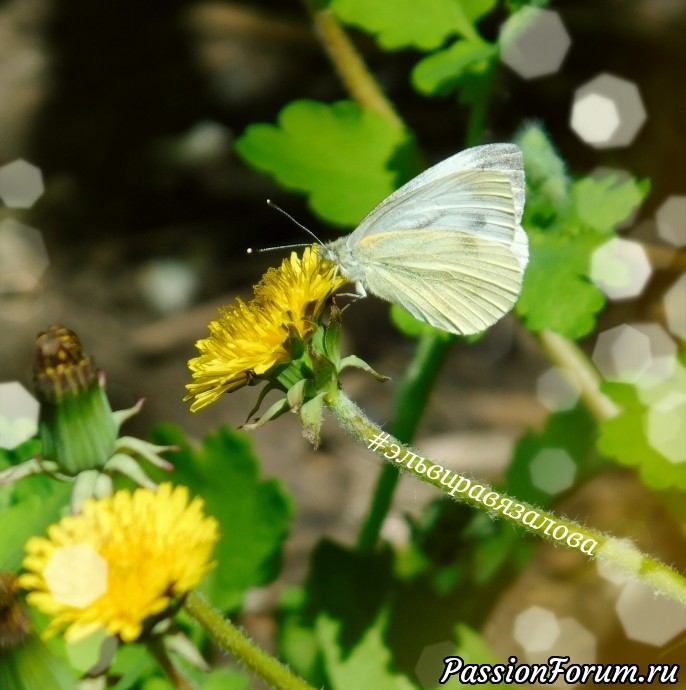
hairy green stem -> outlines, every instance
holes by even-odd
[[[489,486],[442,467],[439,463],[421,456],[370,421],[358,406],[340,390],[327,395],[326,404],[344,429],[386,461],[390,462],[411,474],[416,478],[448,493],[452,498],[526,529],[539,536],[598,558],[633,576],[653,589],[682,604],[686,603],[686,578],[654,557],[644,554],[631,544],[571,520],[502,494]]]
[[[438,336],[432,332],[422,334],[418,340],[413,358],[406,370],[396,393],[395,413],[391,427],[391,433],[404,442],[410,442],[413,438],[446,355],[452,339]],[[382,524],[390,508],[395,490],[400,474],[398,468],[391,464],[385,464],[382,468],[375,488],[370,506],[358,539],[358,548],[365,550],[373,549],[376,544],[381,530]]]
[[[242,663],[275,690],[314,690],[314,688],[296,675],[284,665],[263,650],[234,625],[195,592],[190,592],[185,601],[184,608],[198,623],[204,627],[219,646]]]

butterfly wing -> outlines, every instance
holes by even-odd
[[[446,331],[464,335],[482,331],[497,321],[512,308],[521,289],[523,273],[517,256],[502,243],[461,231],[424,229],[382,232],[369,235],[360,241],[358,249],[363,253],[367,288],[377,296],[400,305],[416,317]]]
[[[510,247],[519,260],[522,270],[528,261],[528,243],[526,234],[520,226],[524,205],[524,176],[521,150],[515,144],[491,144],[467,149],[430,168],[397,190],[373,209],[348,238],[348,246],[352,247],[364,237],[383,232],[410,229],[439,227],[448,230],[455,229],[496,241]]]

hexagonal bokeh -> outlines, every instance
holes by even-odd
[[[664,295],[663,301],[667,326],[671,333],[680,338],[686,338],[686,275],[682,275],[669,289]]]
[[[560,626],[557,618],[553,612],[538,606],[531,606],[516,616],[514,626],[513,637],[527,653],[541,652],[547,650],[556,641],[560,634]]]
[[[48,257],[40,231],[11,219],[6,219],[0,223],[0,294],[14,294],[33,290],[37,285],[42,275],[49,263]]]
[[[520,76],[526,79],[531,79],[555,73],[559,70],[571,44],[571,39],[558,13],[554,11],[530,6],[525,6],[509,17],[501,27],[499,41],[501,49],[500,60]]]
[[[675,195],[670,197],[661,205],[656,214],[656,219],[659,236],[667,242],[677,247],[681,247],[686,246],[686,195],[679,196]]]
[[[577,470],[577,467],[573,459],[563,448],[547,448],[538,452],[530,462],[529,471],[533,485],[550,495],[556,495],[568,489],[573,485]]]
[[[656,595],[653,590],[644,584],[636,581],[630,581],[624,587],[614,606],[626,636],[630,639],[657,647],[661,647],[686,629],[686,608],[663,596]]]
[[[137,280],[139,289],[146,302],[152,307],[161,313],[168,314],[184,309],[190,305],[200,285],[200,281],[197,273],[189,263],[181,259],[170,257],[161,257],[148,262],[138,273]]]
[[[536,389],[538,401],[551,411],[569,410],[574,407],[580,395],[581,387],[577,373],[570,369],[564,369],[556,367],[552,367],[538,377]]]
[[[38,426],[39,405],[35,398],[17,381],[0,383],[0,448],[11,450],[36,434]]]
[[[676,344],[659,325],[647,323],[625,324],[603,332],[598,336],[592,356],[594,362],[604,377],[609,380],[631,383],[653,384],[670,376],[674,372]]]
[[[42,174],[39,168],[24,160],[19,159],[0,167],[0,199],[8,208],[30,208],[44,192],[44,184]]]
[[[604,72],[575,91],[570,121],[571,127],[582,140],[596,148],[607,148],[627,146],[632,143],[646,119],[646,112],[637,86],[631,82]]]
[[[646,437],[651,446],[672,463],[676,464],[686,462],[686,392],[679,392],[673,391],[664,396],[660,401],[647,410],[644,421]]]
[[[454,642],[447,640],[426,646],[422,651],[415,667],[415,674],[421,685],[424,690],[431,690],[436,687],[443,671],[444,667],[443,658],[456,655],[457,648]]]
[[[594,251],[591,260],[591,280],[611,299],[618,300],[631,298],[640,295],[651,276],[652,268],[645,250],[641,244],[628,240],[617,238],[612,238]]]
[[[559,633],[554,641],[552,641],[547,649],[538,652],[525,654],[529,663],[547,663],[549,656],[568,656],[572,659],[574,664],[591,664],[596,661],[597,653],[597,641],[594,635],[573,617],[558,618]]]

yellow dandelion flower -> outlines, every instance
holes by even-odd
[[[27,542],[24,566],[27,572],[20,576],[20,585],[30,591],[26,601],[53,618],[46,631],[49,635],[66,627],[66,641],[77,641],[102,628],[128,642],[139,638],[147,618],[165,611],[177,597],[189,591],[213,565],[208,561],[219,534],[216,519],[203,515],[203,501],[197,497],[190,501],[187,488],[164,483],[155,491],[141,488],[132,493],[124,489],[105,499],[85,501],[81,514],[66,517],[49,528],[47,537],[34,537]]]
[[[295,252],[277,269],[270,269],[255,288],[255,297],[247,304],[239,299],[235,305],[220,310],[221,316],[209,324],[210,336],[195,343],[201,355],[190,360],[189,365],[194,381],[186,386],[189,392],[185,399],[194,399],[190,410],[196,411],[213,402],[224,393],[231,392],[263,376],[275,366],[290,361],[290,340],[295,336],[306,342],[312,335],[327,301],[346,281],[337,273],[335,265],[320,256],[317,244],[305,249],[302,257],[298,257]]]

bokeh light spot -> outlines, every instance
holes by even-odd
[[[56,549],[45,569],[44,574],[46,583],[53,597],[62,603],[79,608],[85,607],[100,597],[107,591],[108,574],[108,563],[93,547],[87,544],[76,544]]]
[[[529,471],[533,485],[550,495],[556,495],[568,489],[573,485],[577,470],[574,460],[563,448],[548,448],[538,452],[530,462]]]
[[[8,208],[30,208],[44,192],[44,184],[42,174],[39,168],[21,158],[10,163],[0,166],[0,198]]]
[[[501,61],[521,77],[531,79],[555,73],[559,70],[571,44],[571,39],[558,13],[554,11],[530,6],[525,6],[507,19],[501,27],[499,42],[501,47],[500,56]]]
[[[669,289],[664,295],[663,301],[667,326],[671,333],[680,338],[686,338],[686,275],[682,275]]]
[[[10,450],[16,447],[36,434],[38,427],[39,403],[18,381],[0,383],[0,448]]]
[[[560,634],[560,628],[557,618],[553,612],[538,606],[532,606],[516,616],[514,627],[513,637],[528,654],[548,650]]]
[[[672,463],[676,464],[686,462],[686,392],[680,393],[672,390],[657,403],[649,408],[645,416],[645,425],[646,437],[651,446]]]
[[[658,228],[658,233],[661,238],[667,242],[677,247],[681,247],[686,246],[686,196],[675,196],[670,197],[661,205],[656,214],[656,220]]]
[[[14,294],[33,290],[50,262],[47,253],[40,231],[8,218],[0,223],[0,297],[5,294]]]
[[[611,299],[618,300],[632,298],[641,294],[651,275],[652,270],[651,265],[644,247],[639,243],[619,238],[613,238],[596,249],[593,253],[591,261],[591,280]]]
[[[632,580],[625,585],[615,605],[616,611],[626,636],[630,639],[657,647],[663,646],[675,636],[686,629],[686,608],[672,600],[654,593],[652,589],[642,583]]]
[[[604,72],[575,91],[570,122],[572,128],[581,139],[596,148],[606,148],[627,146],[632,143],[646,119],[646,112],[637,86],[631,82]]]
[[[575,370],[552,367],[538,377],[536,388],[538,401],[551,411],[560,411],[572,409],[578,400],[582,388]]]

